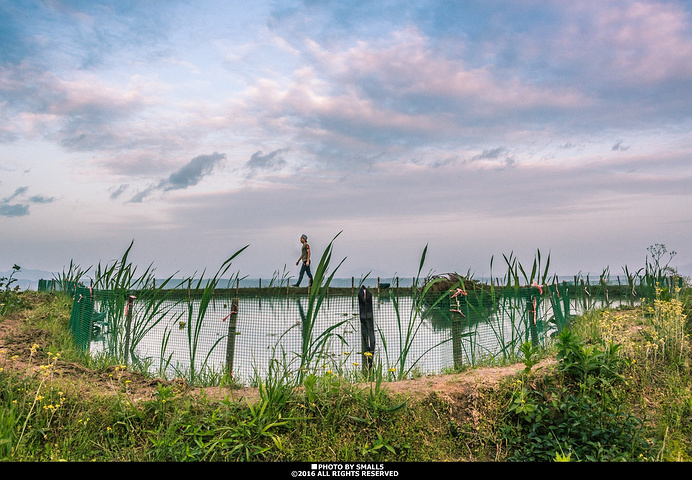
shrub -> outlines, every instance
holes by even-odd
[[[560,334],[557,346],[559,375],[553,383],[542,388],[529,388],[524,381],[519,381],[511,395],[507,421],[503,435],[509,450],[509,461],[540,461],[563,460],[598,461],[630,461],[645,458],[650,454],[649,445],[645,438],[643,422],[626,410],[617,399],[613,385],[622,379],[619,372],[623,365],[623,360],[618,354],[618,345],[604,344],[602,349],[594,345],[587,346],[567,330]]]

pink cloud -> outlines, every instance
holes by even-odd
[[[687,78],[692,72],[692,41],[689,35],[691,25],[689,15],[682,5],[669,2],[617,1],[559,2],[566,24],[560,39],[555,38],[553,55],[582,65],[588,69],[597,69],[597,74],[629,84],[641,83],[650,84],[678,78]]]
[[[322,51],[313,41],[311,48],[322,67],[336,78],[356,85],[361,78],[376,78],[384,89],[394,96],[415,95],[435,96],[456,101],[467,101],[482,108],[495,106],[510,109],[552,106],[559,107],[575,107],[584,105],[588,100],[575,89],[567,88],[553,89],[531,84],[517,77],[504,78],[494,72],[492,64],[471,69],[461,61],[444,57],[433,50],[427,38],[416,29],[411,28],[394,33],[385,45],[376,45],[361,41],[347,51],[335,52]]]

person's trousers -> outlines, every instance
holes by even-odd
[[[301,283],[304,275],[307,274],[307,276],[311,286],[313,279],[312,274],[310,268],[311,267],[304,262],[303,263],[295,286],[299,286]]]

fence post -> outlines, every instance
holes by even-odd
[[[362,285],[358,293],[360,319],[361,325],[362,351],[363,361],[363,371],[368,372],[372,367],[375,348],[374,318],[373,313],[373,302],[372,293]]]
[[[127,365],[129,361],[130,337],[132,318],[133,305],[136,298],[134,295],[129,295],[126,306],[126,321],[125,344],[125,364]]]
[[[226,361],[226,372],[232,379],[233,371],[233,363],[235,346],[235,342],[237,322],[237,317],[239,301],[238,297],[232,300],[231,311],[229,318],[228,333],[227,338]]]
[[[461,305],[458,296],[453,304],[450,297],[450,305],[452,328],[453,363],[455,369],[459,369],[463,366],[462,329],[462,320],[464,316],[461,310]]]

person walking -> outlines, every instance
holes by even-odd
[[[304,233],[300,238],[300,241],[302,245],[301,251],[301,255],[295,265],[299,265],[301,261],[303,262],[300,271],[299,276],[297,282],[292,286],[296,287],[300,286],[303,277],[306,273],[309,280],[309,285],[311,288],[313,279],[310,267],[311,257],[311,253],[309,244],[307,242],[307,237]]]

